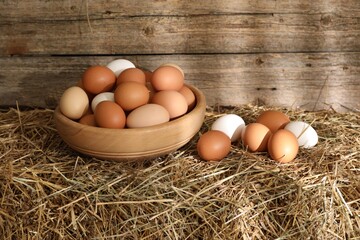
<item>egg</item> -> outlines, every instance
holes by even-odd
[[[289,131],[284,129],[281,129],[274,133],[273,133],[269,139],[268,144],[268,151],[271,158],[281,163],[286,163],[291,161],[294,160],[298,152],[299,147],[298,142],[296,137],[293,133]]]
[[[95,116],[95,120],[96,124],[100,127],[109,128],[120,129],[125,127],[126,120],[126,116],[124,111],[123,110],[119,105],[114,102],[108,101],[101,101],[97,106],[94,114]]]
[[[170,120],[170,116],[168,112],[163,106],[156,104],[145,104],[131,111],[127,117],[126,126],[130,128],[137,128],[153,126],[159,124],[167,122]]]
[[[114,98],[114,93],[112,92],[104,92],[99,94],[94,97],[91,103],[91,108],[94,113],[96,108],[96,107],[100,102],[105,101],[110,101],[114,102],[115,101]]]
[[[173,91],[170,90],[166,91],[160,91],[155,93],[152,98],[152,103],[158,104],[162,106],[169,112],[171,120],[172,119],[178,117],[186,113],[187,112],[188,106],[185,97],[180,93],[176,91]]]
[[[215,130],[211,130],[201,135],[197,143],[197,150],[198,154],[203,160],[212,161],[218,161],[226,157],[229,153],[231,149],[231,141],[229,137],[224,133],[220,131]]]
[[[84,115],[79,121],[79,123],[90,126],[97,126],[96,123],[94,114],[86,114],[88,115]]]
[[[73,86],[65,90],[60,99],[59,106],[61,112],[67,117],[74,120],[79,119],[88,111],[89,105],[89,100],[87,95],[85,91],[81,88],[77,86]]]
[[[314,128],[307,123],[300,121],[292,121],[287,124],[284,129],[291,131],[296,137],[298,141],[299,147],[308,148],[314,147],[317,144],[318,140],[318,135]]]
[[[135,65],[130,61],[126,59],[116,59],[107,64],[107,67],[113,71],[116,77],[117,78],[120,74],[120,73],[126,69],[131,68],[135,68]]]
[[[248,150],[252,152],[263,152],[267,150],[268,139],[270,138],[271,132],[269,128],[262,124],[258,123],[251,123],[246,126],[243,137],[243,143],[245,147],[247,147]]]
[[[173,63],[163,63],[165,64],[161,64],[160,67],[165,66],[169,66],[177,68],[182,74],[184,78],[185,76],[183,69],[178,65]]]
[[[150,94],[148,88],[143,84],[136,82],[123,82],[116,87],[114,94],[115,102],[121,106],[123,110],[128,111],[130,111],[140,106],[148,103]]]
[[[145,73],[141,69],[137,68],[128,68],[121,72],[118,77],[117,80],[116,84],[118,85],[123,82],[134,81],[132,82],[137,82],[145,85],[146,79]]]
[[[86,91],[83,85],[82,80],[81,78],[77,83],[76,86],[80,87],[81,88],[85,91],[88,96],[89,102],[91,102],[91,101],[94,97],[95,95]]]
[[[211,127],[212,130],[218,130],[224,132],[231,140],[233,142],[237,141],[240,138],[242,130],[245,126],[245,123],[243,119],[239,116],[235,114],[227,114],[225,115],[220,117],[216,119],[213,123]]]
[[[92,66],[85,70],[85,71],[82,76],[82,82],[84,89],[90,93],[94,94],[98,94],[102,92],[107,92],[112,90],[114,86],[116,81],[116,77],[114,73],[108,68],[104,66]]]
[[[290,120],[288,116],[283,113],[279,111],[271,110],[266,110],[268,111],[263,111],[258,117],[256,120],[257,123],[260,123],[268,127],[272,133],[276,132],[279,128],[280,129],[284,128],[286,124],[290,122]]]
[[[183,86],[179,91],[185,98],[187,102],[188,107],[188,111],[190,111],[195,107],[196,101],[195,96],[191,89],[185,85],[183,85]]]
[[[151,83],[153,86],[157,91],[168,90],[176,90],[176,91],[180,90],[184,83],[184,78],[180,70],[179,71],[176,67],[170,66],[163,66],[158,68],[153,72],[151,80]]]

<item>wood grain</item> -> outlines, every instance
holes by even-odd
[[[0,54],[7,56],[12,55],[67,55],[72,54],[83,55],[128,54],[221,53],[252,53],[275,52],[313,52],[336,51],[355,51],[360,49],[360,18],[344,17],[333,14],[312,14],[308,15],[300,14],[285,14],[261,15],[236,15],[188,16],[180,17],[176,16],[166,17],[162,16],[106,19],[91,19],[90,26],[87,21],[51,21],[0,23]]]
[[[55,107],[62,92],[80,78],[82,71],[90,65],[105,64],[111,60],[120,56],[131,60],[144,67],[152,69],[165,62],[173,62],[182,66],[187,74],[187,81],[199,87],[206,95],[209,105],[234,105],[252,102],[271,105],[300,106],[310,110],[330,107],[342,111],[346,109],[359,110],[360,11],[360,0],[303,0],[299,1],[277,0],[223,0],[201,1],[161,0],[148,1],[132,0],[101,0],[97,1],[79,0],[70,1],[18,0],[2,0],[0,6],[0,105],[15,105],[17,99],[21,105],[44,107]]]
[[[37,0],[4,0],[0,2],[1,18],[13,21],[66,20],[64,21],[86,19],[87,14],[93,18],[101,19],[106,18],[113,18],[123,16],[177,16],[204,15],[239,14],[276,14],[280,13],[285,14],[311,14],[336,13],[344,16],[355,17],[360,17],[360,2],[357,0],[303,0],[299,1],[277,0],[220,0],[204,1],[164,0],[150,1],[134,0],[130,1],[126,0],[99,0],[95,1],[83,0],[74,0],[70,1],[66,0],[51,1]]]
[[[235,105],[251,103],[264,104],[275,106],[300,107],[310,110],[333,108],[338,111],[355,110],[360,110],[360,52],[352,53],[292,53],[270,54],[243,54],[167,55],[151,55],[108,57],[23,57],[0,58],[0,98],[0,105],[15,105],[17,100],[22,105],[27,105],[54,108],[63,91],[68,87],[77,83],[82,73],[88,66],[97,64],[104,65],[116,58],[127,58],[138,66],[153,70],[161,64],[168,62],[177,64],[184,69],[186,76],[186,82],[195,86],[204,92],[208,105]]]

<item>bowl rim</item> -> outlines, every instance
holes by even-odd
[[[54,113],[56,119],[70,127],[75,128],[82,129],[83,131],[87,131],[97,133],[101,130],[105,134],[110,133],[114,133],[114,131],[120,131],[125,134],[127,133],[142,132],[150,132],[164,128],[167,128],[172,125],[176,125],[179,121],[180,122],[185,118],[189,118],[194,115],[201,113],[206,107],[206,99],[204,94],[196,87],[189,84],[183,84],[191,89],[195,96],[196,104],[192,110],[177,118],[164,123],[158,124],[151,126],[144,127],[138,128],[123,128],[119,129],[113,128],[104,128],[95,126],[91,126],[79,123],[78,121],[69,118],[62,114],[60,110],[59,106],[57,106]]]

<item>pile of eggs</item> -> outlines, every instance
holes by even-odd
[[[164,64],[160,66],[153,72],[147,71],[136,67],[133,63],[126,59],[117,59],[104,66],[91,66],[85,70],[77,86],[73,86],[65,90],[60,99],[59,108],[63,115],[82,124],[99,127],[116,129],[129,128],[138,128],[152,126],[170,121],[179,117],[185,114],[195,106],[195,96],[191,89],[184,84],[184,72],[180,67],[174,64]]]
[[[217,161],[222,159],[228,155],[231,149],[232,143],[237,142],[241,142],[246,149],[251,152],[268,152],[271,158],[281,163],[286,163],[294,160],[300,147],[305,148],[310,148],[316,145],[318,141],[318,135],[312,126],[305,122],[299,121],[291,121],[287,115],[279,111],[272,110],[268,110],[262,112],[257,118],[255,122],[246,125],[243,119],[239,116],[235,114],[227,114],[220,117],[213,122],[210,130],[201,135],[197,143],[197,150],[200,157],[205,160],[212,161]]]

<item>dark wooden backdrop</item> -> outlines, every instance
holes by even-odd
[[[192,1],[170,0],[145,1],[135,0],[104,0],[92,1],[88,0],[58,1],[32,0],[1,0],[0,5],[0,106],[19,105],[54,108],[61,94],[67,87],[76,83],[85,69],[91,65],[106,64],[115,58],[127,58],[137,65],[152,70],[164,62],[176,63],[184,69],[187,82],[200,88],[205,94],[209,105],[236,105],[250,103],[264,104],[272,106],[301,107],[309,110],[333,108],[338,111],[360,111],[360,0],[302,0],[298,1],[266,0],[232,0]]]

